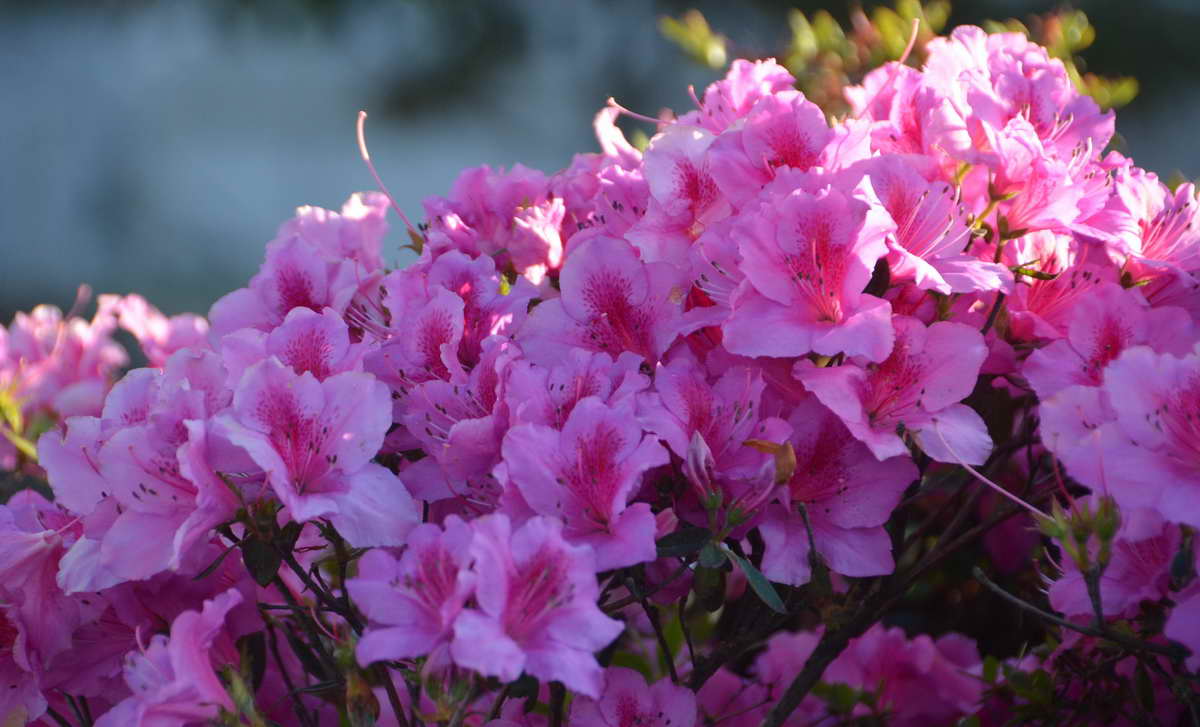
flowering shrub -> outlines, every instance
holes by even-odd
[[[408,233],[420,259],[402,270],[383,265],[388,196],[355,194],[339,213],[307,207],[282,226],[250,284],[216,301],[207,317],[165,317],[137,296],[103,296],[91,322],[44,307],[0,330],[1,467],[46,478],[53,499],[25,489],[0,508],[0,712],[6,725],[662,725],[739,724],[1170,723],[1199,709],[1200,601],[1192,536],[1200,523],[1200,234],[1192,185],[1172,190],[1107,147],[1114,118],[1075,89],[1062,64],[1022,36],[964,27],[927,43],[923,68],[890,62],[844,92],[851,114],[829,121],[774,61],[738,61],[681,116],[661,121],[644,151],[625,141],[612,103],[594,121],[601,148],[550,177],[526,168],[468,170]],[[115,377],[126,356],[111,336],[121,327],[136,338],[149,365]]]

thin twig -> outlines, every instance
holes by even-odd
[[[685,560],[678,568],[663,581],[646,590],[643,594],[646,597],[651,596],[669,585],[686,571],[690,568],[690,562]],[[616,602],[602,607],[602,610],[607,614],[612,614],[628,606],[639,602],[640,599],[636,596],[631,595]]]
[[[994,593],[1009,602],[1052,623],[1084,635],[1108,640],[1132,651],[1146,651],[1164,656],[1175,661],[1181,660],[1185,655],[1180,648],[1173,646],[1165,646],[1136,639],[1114,632],[1106,627],[1100,628],[1081,626],[1061,617],[1043,610],[1008,592],[987,578],[981,569],[977,566],[972,569],[975,579]]]
[[[550,683],[550,712],[551,714],[550,727],[562,727],[564,719],[565,699],[566,694],[564,685],[561,682],[555,681]]]
[[[494,700],[493,703],[485,720],[485,724],[490,722],[499,718],[504,704],[508,698],[513,687],[516,682],[514,681],[505,684]]]
[[[633,595],[637,597],[655,634],[661,654],[673,684],[678,684],[679,679],[670,648],[662,628],[657,608],[650,604],[635,576],[631,575],[627,580],[627,586]]]
[[[1003,302],[1007,296],[1002,292],[997,292],[996,298],[987,318],[984,325],[981,330],[981,335],[986,335],[993,326],[996,321]]]
[[[677,605],[678,615],[682,632],[687,646],[691,663],[693,670],[695,669],[696,661],[693,642],[689,625],[686,616],[686,606],[687,598],[685,597],[679,601]]]
[[[346,620],[356,634],[361,634],[363,630],[363,625],[352,609],[347,609],[327,592],[315,583],[312,578],[298,562],[292,552],[280,548],[280,554],[283,560],[302,582],[324,606]]]
[[[398,694],[393,682],[390,671],[384,664],[376,664],[374,668],[378,677],[383,684],[391,707],[399,727],[410,727],[406,717]]]
[[[289,672],[283,662],[277,641],[274,623],[267,621],[267,635],[268,647],[276,661],[286,688],[288,695],[292,701],[293,709],[305,727],[318,727],[313,717],[304,705],[301,699]]]

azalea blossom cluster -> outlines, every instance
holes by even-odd
[[[660,118],[644,151],[625,141],[615,102],[595,117],[601,152],[578,155],[564,171],[470,169],[407,230],[419,259],[400,270],[385,265],[388,195],[356,194],[337,212],[305,206],[278,231],[256,276],[199,316],[165,317],[137,296],[103,296],[91,323],[43,307],[0,330],[0,388],[11,403],[0,466],[45,474],[53,499],[23,490],[0,509],[0,714],[8,723],[126,725],[251,724],[657,725],[823,723],[877,716],[896,724],[945,724],[973,713],[1002,724],[1023,703],[994,697],[978,645],[962,633],[912,634],[854,613],[941,562],[965,520],[980,523],[974,538],[1034,510],[1052,557],[1043,570],[1051,606],[1082,631],[1053,653],[1009,663],[1005,679],[1066,663],[1154,610],[1162,627],[1130,647],[1125,666],[1161,693],[1157,710],[1178,715],[1186,670],[1200,666],[1200,598],[1190,534],[1200,525],[1200,234],[1192,185],[1173,190],[1107,147],[1114,119],[1076,91],[1061,64],[1022,36],[964,27],[929,43],[923,69],[891,62],[845,92],[853,113],[831,121],[774,61],[738,61],[682,115]],[[996,487],[995,503],[945,522],[935,503]],[[111,339],[119,325],[136,337],[147,363],[112,382],[126,355]],[[1026,564],[1037,538],[996,546]]]

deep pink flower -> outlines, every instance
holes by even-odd
[[[971,239],[964,208],[952,186],[936,178],[936,167],[925,157],[891,155],[876,157],[854,164],[839,176],[856,186],[864,177],[867,184],[859,188],[864,199],[872,204],[877,215],[880,211],[888,216],[894,230],[888,237],[890,278],[893,283],[910,281],[919,288],[933,290],[945,294],[999,289],[1010,292],[1013,277],[1004,265],[985,261],[963,252]]]
[[[791,441],[796,457],[796,470],[791,479],[780,488],[780,503],[769,506],[760,528],[766,547],[762,564],[763,573],[772,580],[793,585],[804,585],[811,577],[809,562],[810,540],[799,506],[804,505],[812,531],[812,542],[832,571],[856,577],[888,574],[894,569],[890,538],[883,527],[907,487],[919,476],[910,458],[901,456],[879,461],[865,444],[854,438],[837,416],[812,397],[797,405],[789,420],[793,430]]]
[[[413,387],[425,381],[440,380],[461,384],[483,356],[484,341],[493,336],[511,336],[525,319],[529,301],[537,293],[530,283],[521,278],[506,292],[493,258],[485,256],[473,259],[458,251],[448,251],[434,259],[388,275],[381,283],[386,291],[381,303],[388,313],[387,325],[374,332],[383,345],[367,356],[365,366],[398,394],[395,418],[398,422],[403,416],[404,399]]]
[[[318,312],[305,308],[297,308],[290,311],[280,325],[268,333],[254,329],[243,329],[223,338],[221,342],[221,354],[231,381],[236,385],[247,368],[270,356],[274,356],[298,374],[308,372],[321,381],[337,373],[360,370],[367,346],[361,343],[351,343],[349,329],[343,318],[331,309]]]
[[[1103,283],[1118,283],[1118,270],[1098,247],[1070,237],[1042,230],[1011,241],[1006,248],[1012,262],[1053,277],[1048,280],[1022,277],[1005,303],[1011,320],[1009,330],[1012,337],[1019,340],[1054,339],[1065,336],[1076,307]]]
[[[1099,386],[1106,366],[1129,347],[1144,343],[1157,351],[1183,355],[1193,346],[1192,319],[1183,309],[1174,307],[1150,308],[1141,303],[1136,292],[1126,290],[1115,284],[1105,283],[1092,288],[1091,293],[1072,307],[1066,337],[1033,352],[1026,361],[1022,372],[1039,397],[1043,400],[1071,385]]]
[[[576,244],[569,253],[560,276],[561,298],[543,301],[534,310],[517,336],[518,343],[531,360],[542,365],[553,365],[564,360],[573,347],[615,355],[625,351],[636,353],[649,362],[656,362],[682,329],[680,306],[687,287],[677,269],[667,263],[644,263],[628,243],[619,239],[598,235]]]
[[[0,390],[7,390],[9,396],[19,402],[24,416],[29,419],[39,414],[55,418],[98,414],[117,368],[128,361],[127,353],[111,338],[117,324],[111,308],[102,305],[91,321],[75,316],[66,316],[56,307],[41,304],[28,313],[17,313],[5,334],[0,334]]]
[[[277,239],[298,238],[316,247],[330,257],[351,259],[362,265],[368,271],[374,272],[384,268],[381,252],[383,238],[388,230],[387,215],[390,203],[384,194],[377,192],[355,193],[343,204],[340,213],[313,206],[299,206],[295,217],[281,225]]]
[[[981,662],[975,643],[961,634],[948,633],[936,639],[922,633],[909,640],[901,629],[877,624],[852,643],[827,669],[824,679],[830,682],[843,683],[863,690],[879,690],[878,707],[889,715],[889,723],[916,726],[950,722],[976,710],[983,693],[983,684],[970,670]]]
[[[1104,455],[1102,473],[1104,489],[1124,508],[1155,507],[1168,522],[1200,526],[1200,422],[1195,413],[1200,405],[1200,355],[1193,353],[1183,357],[1156,353],[1147,346],[1136,346],[1128,349],[1105,369],[1103,386],[1116,420],[1104,426],[1112,433],[1113,448]]]
[[[654,438],[645,436],[634,415],[633,399],[626,398],[609,407],[593,396],[576,403],[561,432],[540,424],[524,424],[511,428],[503,440],[503,475],[519,492],[521,498],[533,513],[563,520],[563,536],[570,542],[594,547],[597,570],[629,566],[655,559],[654,518],[647,503],[629,504],[646,470],[669,462],[666,452]]]
[[[832,133],[822,110],[797,91],[783,91],[760,99],[747,114],[742,124],[721,134],[709,150],[710,165],[713,179],[722,193],[735,207],[741,207],[754,198],[765,184],[774,178],[777,168],[786,166],[798,170],[807,170],[821,162]]]
[[[470,550],[476,577],[475,608],[464,609],[455,622],[451,653],[456,664],[505,681],[515,680],[524,671],[542,680],[557,680],[573,691],[596,699],[602,692],[603,672],[593,655],[621,634],[622,624],[607,617],[595,606],[599,594],[594,557],[590,548],[570,545],[563,540],[557,520],[535,516],[513,533],[507,516],[495,514],[476,519],[471,525],[475,535]]]
[[[173,353],[184,348],[205,348],[209,344],[207,340],[209,325],[205,319],[194,314],[184,314],[167,317],[138,294],[122,296],[102,295],[98,297],[98,306],[112,310],[121,328],[130,332],[137,340],[150,366],[161,368]]]
[[[266,258],[260,270],[250,281],[248,287],[231,292],[214,303],[208,317],[215,340],[242,328],[255,328],[266,332],[281,324],[288,313],[296,307],[307,308],[319,312],[328,307],[339,313],[344,312],[368,274],[352,260],[334,257],[299,237],[284,234],[267,245]]]
[[[899,423],[935,461],[982,464],[993,446],[980,416],[960,401],[971,393],[987,351],[979,331],[960,323],[939,322],[928,327],[913,318],[894,318],[896,341],[890,356],[878,364],[852,365],[819,368],[804,360],[797,364],[794,375],[847,425],[848,430],[881,460],[909,453],[897,431]]]
[[[205,602],[202,611],[188,611],[181,614],[172,622],[170,637],[160,634],[154,636],[145,652],[132,651],[127,657],[123,676],[133,694],[97,720],[96,727],[125,727],[129,725],[164,727],[178,727],[214,719],[221,708],[232,712],[235,706],[215,672],[214,667],[238,662],[238,654],[231,638],[224,632],[226,615],[243,600],[242,594],[233,589]]]
[[[597,699],[583,697],[572,703],[570,719],[573,726],[584,727],[631,727],[635,725],[649,727],[693,727],[697,720],[696,699],[694,694],[685,687],[673,684],[666,678],[647,685],[642,675],[631,669],[620,667],[611,667],[604,671],[604,690]]]
[[[294,521],[301,522],[328,516],[350,543],[360,546],[401,544],[408,531],[419,521],[419,512],[403,484],[390,471],[370,461],[380,448],[391,421],[390,396],[385,386],[366,373],[346,372],[318,382],[310,373],[297,374],[272,357],[248,369],[234,395],[232,411],[217,418],[229,440],[244,449],[266,473],[268,481]]]
[[[595,397],[610,405],[645,389],[649,384],[649,379],[640,372],[641,358],[630,352],[623,352],[614,360],[610,355],[574,348],[562,363],[546,368],[524,360],[515,361],[509,366],[506,393],[512,424],[533,423],[561,429],[576,405],[585,397]]]
[[[205,463],[193,462],[188,470],[179,454],[192,437],[192,427],[228,406],[231,394],[225,387],[225,374],[220,360],[212,351],[185,348],[171,355],[162,370],[144,369],[131,372],[112,390],[100,419],[77,417],[69,420],[66,436],[51,434],[38,443],[57,500],[87,520],[86,536],[74,544],[59,581],[68,591],[97,589],[112,579],[144,579],[166,568],[177,568],[191,546],[206,537],[212,527],[232,516],[239,504],[229,491],[201,498],[195,478],[214,476]],[[147,540],[158,542],[158,547],[146,549]]]
[[[832,188],[813,195],[799,190],[781,198],[765,196],[756,211],[743,215],[744,223],[735,226],[746,280],[732,298],[733,316],[722,326],[725,346],[731,352],[749,356],[799,356],[807,353],[861,355],[876,361],[885,359],[892,346],[889,303],[862,292],[870,278],[876,261],[886,254],[885,235],[888,231],[868,224],[867,205]]]
[[[688,247],[706,226],[728,215],[731,207],[714,179],[710,166],[709,151],[715,137],[702,128],[676,123],[668,126],[652,139],[644,155],[642,170],[649,190],[650,200],[645,216],[630,228],[625,237],[640,250],[642,259],[648,262],[664,261],[679,265],[686,259]]]
[[[22,669],[40,675],[56,656],[72,649],[72,631],[96,615],[103,608],[103,600],[91,594],[73,597],[64,594],[57,584],[57,574],[60,562],[73,543],[80,537],[82,529],[77,520],[33,491],[24,491],[13,496],[0,510],[0,591],[2,595],[5,625],[16,630],[18,637],[10,647],[11,656]]]
[[[369,626],[358,643],[356,654],[360,664],[367,665],[377,661],[415,658],[428,655],[433,663],[444,663],[447,659],[453,624],[473,590],[474,574],[467,570],[472,531],[461,519],[451,516],[444,522],[444,528],[431,524],[420,524],[410,533],[405,551],[398,560],[381,549],[372,549],[358,562],[358,576],[347,583],[350,595],[369,621]]]
[[[773,456],[745,445],[751,439],[773,442],[782,442],[790,432],[790,427],[778,418],[766,416],[760,411],[765,384],[759,371],[745,366],[729,367],[721,377],[709,377],[697,362],[681,354],[656,372],[653,392],[640,395],[638,401],[638,417],[644,427],[662,439],[685,464],[684,471],[691,482],[696,499],[702,501],[712,492],[722,493],[722,507],[727,513],[737,508],[739,517],[744,523],[773,494],[775,474]],[[706,513],[688,513],[705,523]]]
[[[425,478],[443,479],[448,488],[443,496],[458,495],[467,504],[481,507],[486,511],[493,509],[499,492],[490,472],[499,461],[501,441],[509,422],[505,393],[506,369],[520,353],[514,346],[497,336],[485,340],[480,360],[465,377],[457,376],[451,381],[436,379],[418,384],[401,403],[401,422],[410,435],[437,465],[437,472],[424,472]],[[428,489],[429,482],[416,486]],[[441,499],[427,494],[426,499]]]
[[[718,134],[749,112],[760,99],[794,89],[795,80],[788,71],[773,59],[754,61],[739,59],[732,62],[724,78],[712,84],[705,90],[700,108],[681,117],[679,122],[685,124],[699,124],[713,133]]]

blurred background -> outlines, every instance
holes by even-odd
[[[715,31],[727,36],[730,56],[781,54],[790,42],[789,9],[824,10],[848,24],[851,7],[848,2],[688,2],[633,0],[483,0],[476,2],[373,0],[211,0],[204,2],[117,0],[0,0],[0,323],[42,301],[69,307],[81,282],[100,292],[141,292],[167,313],[206,312],[213,299],[243,284],[258,268],[265,244],[298,204],[338,208],[350,192],[373,187],[355,146],[354,123],[359,108],[369,111],[368,134],[373,159],[401,206],[418,218],[422,197],[446,193],[461,168],[485,163],[506,166],[519,162],[550,173],[566,165],[574,152],[595,150],[590,121],[609,95],[649,115],[664,106],[688,109],[687,84],[705,85],[720,74],[693,60],[660,32],[660,18],[698,8]],[[1077,1],[1098,32],[1082,56],[1081,71],[1138,78],[1140,93],[1118,113],[1118,147],[1161,176],[1200,176],[1200,60],[1194,50],[1200,24],[1198,0]],[[1027,0],[957,0],[947,26],[1050,12],[1061,3]]]

